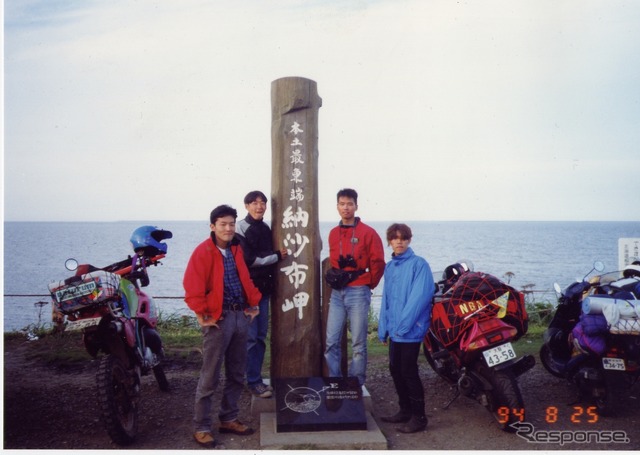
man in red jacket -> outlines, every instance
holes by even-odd
[[[358,378],[360,385],[364,384],[366,379],[368,318],[372,291],[378,284],[383,275],[385,266],[383,245],[380,237],[373,228],[363,223],[355,214],[358,208],[356,191],[352,189],[342,189],[337,194],[337,209],[341,219],[340,223],[329,232],[329,254],[331,266],[349,277],[348,282],[332,286],[327,323],[325,356],[330,377],[341,377],[341,337],[348,318],[352,341],[352,360],[348,369],[348,376]]]
[[[234,237],[237,211],[228,205],[220,205],[211,212],[210,219],[211,236],[195,248],[188,263],[184,277],[185,301],[190,309],[194,311],[203,333],[203,363],[195,396],[194,439],[203,446],[211,447],[216,444],[212,432],[212,397],[218,385],[222,365],[224,360],[226,380],[218,416],[220,420],[219,433],[231,433],[239,435],[248,435],[254,433],[252,429],[238,420],[239,409],[238,400],[243,390],[246,365],[248,329],[251,321],[259,311],[258,304],[262,296],[251,280],[241,248]]]

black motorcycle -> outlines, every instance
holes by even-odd
[[[588,278],[594,271],[603,272],[604,263],[597,261],[591,271],[580,281],[574,282],[563,291],[556,282],[554,286],[558,296],[558,305],[552,320],[544,335],[544,342],[540,351],[540,359],[545,369],[555,376],[566,379],[577,388],[579,399],[593,401],[600,415],[612,415],[620,403],[628,396],[630,387],[635,384],[640,376],[640,292],[640,264],[633,264],[621,272],[612,272]]]

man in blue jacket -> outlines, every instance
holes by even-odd
[[[405,423],[396,429],[403,433],[412,433],[424,430],[428,424],[425,410],[424,391],[418,369],[418,358],[422,342],[430,324],[432,298],[435,290],[433,276],[428,262],[415,254],[409,246],[412,236],[411,228],[404,224],[393,224],[387,230],[387,240],[393,251],[392,258],[386,265],[384,273],[384,283],[379,322],[378,335],[381,342],[386,345],[389,339],[389,368],[398,395],[400,411],[393,415],[381,418],[384,422]]]

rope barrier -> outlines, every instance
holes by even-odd
[[[4,294],[4,297],[51,297],[51,294]],[[526,294],[533,293],[545,293],[556,292],[552,290],[522,290],[520,291]],[[184,299],[184,296],[152,296],[152,298],[157,299]],[[383,296],[380,294],[374,294],[373,297],[381,298]]]
[[[50,299],[51,295],[49,294],[4,294],[4,297],[49,297]],[[152,298],[157,299],[184,299],[184,296],[152,296]]]

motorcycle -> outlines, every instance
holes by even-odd
[[[584,278],[571,284],[564,290],[555,282],[554,287],[558,296],[558,305],[549,326],[544,333],[543,342],[540,352],[540,359],[546,370],[554,376],[566,379],[577,389],[579,399],[594,402],[598,413],[605,416],[614,414],[640,376],[640,295],[640,261],[628,266],[621,272],[617,271],[595,276],[587,280],[593,271],[600,272],[605,270],[603,262],[596,261]]]
[[[525,406],[516,378],[533,367],[536,359],[530,355],[518,358],[512,343],[527,333],[528,321],[523,294],[491,275],[473,271],[473,266],[468,262],[458,262],[447,267],[443,274],[443,279],[437,282],[438,289],[434,297],[431,324],[423,343],[425,357],[432,369],[441,377],[456,387],[456,394],[445,406],[445,410],[460,394],[477,400],[492,413],[502,430],[510,432],[516,431],[510,424],[525,420]]]
[[[135,254],[126,259],[101,268],[86,264],[79,265],[75,259],[68,259],[65,264],[68,270],[75,271],[75,275],[64,280],[50,283],[49,288],[53,303],[53,318],[55,323],[71,325],[82,331],[85,348],[94,359],[102,352],[96,377],[98,405],[108,434],[115,443],[125,445],[133,442],[137,433],[141,378],[152,371],[161,391],[168,391],[170,387],[162,365],[164,354],[161,337],[157,331],[158,312],[154,300],[140,289],[149,285],[148,267],[158,265],[167,252],[167,245],[161,241],[172,238],[172,233],[152,226],[142,226],[135,230],[130,239]]]

